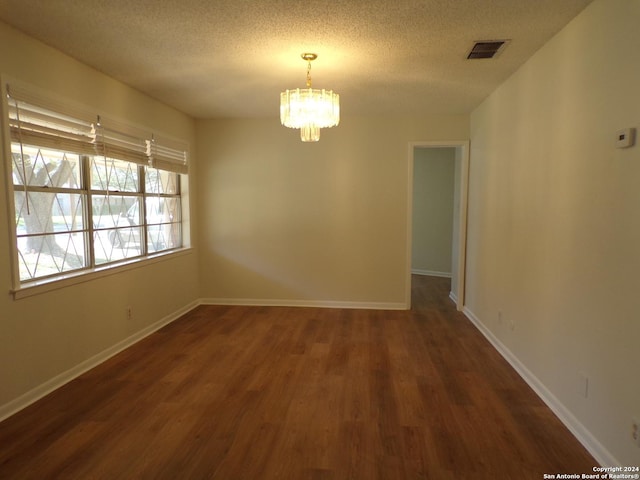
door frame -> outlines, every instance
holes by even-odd
[[[456,307],[458,311],[462,311],[464,307],[465,293],[466,254],[467,232],[468,198],[469,170],[469,140],[454,140],[452,141],[421,141],[409,142],[408,149],[408,173],[407,222],[406,270],[405,301],[407,308],[411,308],[412,233],[413,229],[413,199],[414,155],[415,148],[460,148],[461,157],[460,170],[459,200],[460,210],[458,232],[458,253],[457,292]]]

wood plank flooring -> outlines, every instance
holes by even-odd
[[[386,479],[542,479],[544,473],[590,473],[597,463],[449,300],[449,279],[414,277],[412,312],[307,308],[202,306],[0,424],[0,478],[13,480],[86,479]]]

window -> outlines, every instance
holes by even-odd
[[[77,107],[59,103],[20,87],[7,85],[7,103],[13,198],[15,214],[15,243],[16,287],[43,280],[54,280],[70,273],[83,273],[182,248],[182,200],[180,188],[181,176],[187,173],[187,149],[184,143],[152,134],[135,127],[88,114]]]

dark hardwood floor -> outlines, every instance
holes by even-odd
[[[0,424],[0,479],[83,479],[386,479],[542,479],[544,473],[590,473],[596,463],[572,435],[448,299],[449,281],[441,278],[414,277],[414,308],[411,312],[311,308],[202,306]]]

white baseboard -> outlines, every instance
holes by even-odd
[[[450,291],[449,297],[457,306],[458,300],[457,295],[455,295],[453,291]]]
[[[367,302],[331,301],[299,300],[283,299],[249,299],[227,298],[204,298],[200,300],[200,304],[205,305],[220,305],[243,306],[272,306],[295,307],[310,307],[333,308],[362,309],[389,310],[408,310],[407,304],[401,303]]]
[[[602,466],[613,467],[622,465],[579,421],[537,377],[479,320],[479,318],[466,307],[462,311],[476,327],[535,392],[577,439]]]
[[[0,406],[0,421],[5,419],[23,409],[86,372],[112,357],[151,334],[168,324],[174,321],[197,306],[199,302],[195,301],[188,305],[156,322],[151,325],[84,361],[70,369],[56,376],[4,405]]]
[[[412,274],[428,276],[442,277],[447,278],[452,278],[452,273],[450,272],[444,272],[434,271],[419,269],[412,269],[411,272]]]

